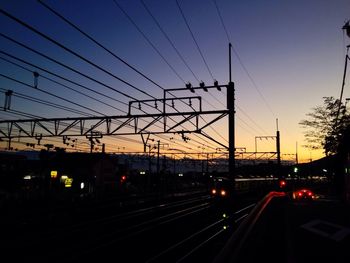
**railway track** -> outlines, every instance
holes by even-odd
[[[70,223],[64,224],[60,227],[46,225],[41,227],[40,232],[33,229],[29,232],[35,235],[20,236],[12,240],[12,244],[8,243],[7,253],[11,254],[15,261],[25,259],[34,262],[89,262],[93,260],[99,262],[109,262],[110,260],[120,262],[188,262],[199,259],[205,262],[216,255],[239,222],[247,215],[254,204],[244,200],[222,206],[207,195],[201,195],[178,200],[149,205],[122,212],[116,209],[114,213],[110,210],[115,206],[106,206],[107,212],[96,207],[87,209]]]

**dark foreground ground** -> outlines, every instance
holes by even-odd
[[[323,189],[317,195],[315,200],[311,200],[297,201],[292,199],[290,194],[272,199],[262,212],[256,222],[252,219],[245,230],[248,235],[241,235],[239,239],[245,242],[233,242],[234,237],[231,238],[231,245],[228,243],[217,260],[217,262],[286,262],[290,263],[333,262],[350,263],[350,206]],[[238,246],[240,247],[236,255],[235,253]]]

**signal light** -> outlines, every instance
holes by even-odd
[[[126,176],[124,175],[120,177],[122,178],[120,179],[121,183],[125,182],[126,180]]]
[[[280,184],[280,188],[284,188],[286,185],[286,181],[285,180],[281,180],[279,184]]]

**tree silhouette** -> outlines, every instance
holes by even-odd
[[[308,118],[300,121],[299,123],[306,131],[304,132],[305,140],[307,144],[302,146],[312,149],[323,149],[326,156],[337,153],[340,145],[344,140],[344,136],[349,129],[350,121],[350,116],[346,109],[346,105],[340,103],[338,99],[334,99],[334,97],[323,97],[325,104],[312,108],[312,112],[305,114]],[[338,110],[340,104],[340,110],[338,116]]]

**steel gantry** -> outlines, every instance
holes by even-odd
[[[201,97],[197,96],[167,98],[167,94],[171,91],[186,89],[170,89],[164,91],[164,97],[160,99],[129,101],[129,107],[128,114],[124,115],[59,118],[44,118],[5,120],[0,120],[0,139],[6,139],[10,144],[12,139],[17,138],[33,138],[37,140],[47,137],[65,137],[69,136],[73,137],[84,136],[88,138],[118,135],[134,135],[175,133],[173,134],[199,133],[216,142],[218,142],[206,134],[202,130],[228,115],[228,110],[203,111],[202,106],[202,102]],[[180,101],[188,105],[191,110],[179,110],[175,107],[175,103]],[[158,113],[140,113],[142,105],[153,108]],[[227,87],[227,85],[217,85],[205,87],[206,89]],[[202,87],[191,87],[191,91],[204,88]],[[219,142],[222,146],[227,147]]]

